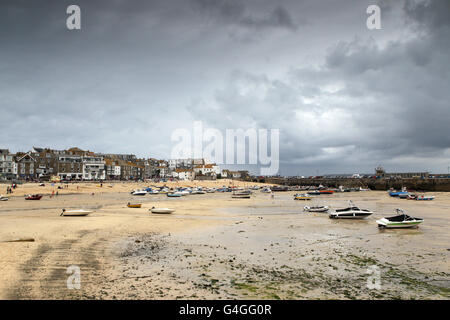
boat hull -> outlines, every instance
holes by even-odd
[[[378,225],[378,227],[383,228],[391,228],[389,229],[398,228],[415,228],[424,221],[422,220],[405,221],[393,222],[388,220],[384,218],[381,219],[376,221]]]
[[[175,211],[174,209],[164,208],[153,208],[155,209],[150,209],[151,212],[155,214],[170,214],[174,212]]]
[[[304,211],[311,212],[316,212],[318,213],[327,212],[329,211],[329,207],[328,206],[322,207],[311,207],[305,206],[304,209]]]
[[[93,211],[81,210],[70,210],[68,211],[62,212],[61,216],[86,216],[92,213],[93,213]]]
[[[142,204],[128,204],[127,207],[130,208],[141,208],[142,206]]]
[[[39,196],[29,196],[24,199],[26,200],[39,200],[43,197],[41,195]]]
[[[343,213],[337,212],[332,212],[334,213],[330,213],[329,217],[333,219],[363,219],[371,215],[373,213],[371,212],[347,212]]]

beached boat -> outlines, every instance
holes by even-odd
[[[232,196],[232,198],[247,199],[251,198],[251,191],[247,190],[244,190],[240,191],[233,191]]]
[[[231,196],[233,197],[231,198],[242,199],[250,199],[251,197],[251,195],[249,194],[236,194]]]
[[[128,203],[127,206],[129,208],[141,208],[142,206],[142,204],[134,204]]]
[[[42,195],[36,194],[34,195],[29,195],[25,197],[25,200],[40,200],[42,197]]]
[[[273,191],[269,188],[267,187],[265,188],[264,188],[260,191],[263,193],[270,193]]]
[[[318,190],[311,190],[306,193],[309,195],[319,195],[322,193]]]
[[[144,190],[135,190],[131,192],[132,195],[137,196],[145,196],[148,192]]]
[[[328,212],[329,208],[328,206],[305,206],[304,209],[304,211],[311,212]]]
[[[0,201],[7,201],[10,199],[8,197],[4,197],[3,195],[0,195]]]
[[[346,208],[341,209],[337,209],[333,212],[330,213],[329,217],[335,219],[362,219],[367,217],[374,213],[373,212],[369,210],[365,209],[361,209],[354,205],[352,201],[350,199],[349,202],[349,206]]]
[[[332,194],[335,192],[332,190],[319,190],[319,194]]]
[[[391,197],[399,197],[401,195],[406,194],[407,196],[408,192],[404,186],[401,191],[394,190],[391,188],[388,192]]]
[[[399,197],[401,195],[406,194],[407,196],[408,192],[406,191],[390,191],[389,194],[391,197]]]
[[[310,200],[313,198],[311,197],[307,194],[297,194],[295,195],[294,196],[294,200]]]
[[[173,192],[175,193],[167,193],[167,197],[182,197],[183,195],[184,194],[177,192]]]
[[[289,187],[287,186],[273,186],[272,189],[272,191],[277,192],[284,192],[289,191]]]
[[[424,221],[422,218],[417,218],[406,215],[401,209],[396,209],[397,215],[395,216],[383,218],[376,221],[378,225],[379,228],[409,228],[418,227],[418,225]]]
[[[407,199],[410,200],[416,200],[417,199],[417,195],[415,194],[408,194]]]
[[[174,212],[175,211],[174,209],[166,208],[158,208],[152,207],[154,208],[149,209],[152,213],[159,214],[170,214]]]
[[[417,196],[415,200],[426,201],[430,201],[435,199],[435,197],[434,196],[430,196],[420,195],[418,196]]]
[[[60,216],[86,216],[93,212],[93,211],[81,209],[77,210],[70,210],[62,209]]]

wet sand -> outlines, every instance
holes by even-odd
[[[274,199],[256,190],[253,199],[232,199],[229,193],[194,195],[181,198],[168,198],[164,195],[131,196],[128,191],[138,187],[131,183],[118,190],[81,194],[67,194],[52,198],[46,197],[39,201],[26,201],[19,197],[0,203],[0,241],[29,237],[34,238],[36,242],[0,242],[0,299],[220,299],[449,299],[450,237],[449,231],[450,193],[434,193],[436,200],[428,202],[413,201],[391,198],[384,192],[371,191],[318,196],[320,203],[336,207],[345,207],[349,198],[361,207],[375,210],[375,214],[363,221],[332,220],[324,213],[304,213],[301,208],[310,202],[293,201],[293,192],[277,192]],[[403,208],[410,215],[424,218],[425,222],[417,229],[379,230],[374,222],[381,217],[392,215],[397,207]],[[70,264],[81,268],[81,290],[67,290],[67,268]],[[58,217],[62,208],[95,208],[95,213],[87,217]],[[367,289],[368,269],[376,265],[381,274],[381,289]],[[176,208],[175,213],[170,215],[154,215],[147,210],[153,206]],[[130,209],[125,206],[128,201],[144,203],[142,209]]]

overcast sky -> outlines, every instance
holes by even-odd
[[[372,172],[379,163],[389,171],[427,170],[446,174],[450,160],[450,1],[302,0],[275,1],[271,0],[184,0],[176,1],[120,0],[98,1],[66,0],[44,1],[0,0],[0,148],[9,148],[12,152],[29,150],[33,146],[64,149],[74,146],[99,152],[132,153],[142,157],[169,158],[173,144],[171,134],[177,128],[191,129],[194,121],[202,121],[204,126],[220,129],[280,129],[280,175]],[[81,31],[71,31],[66,28],[66,9],[72,3],[81,7]],[[371,3],[381,6],[381,30],[368,30],[366,9]]]

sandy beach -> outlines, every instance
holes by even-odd
[[[344,193],[319,196],[319,202],[336,208],[345,207],[350,198],[358,206],[376,211],[368,219],[357,221],[332,220],[324,213],[305,213],[302,209],[307,202],[293,200],[293,192],[276,192],[275,197],[256,191],[251,199],[231,199],[230,193],[218,193],[172,198],[161,195],[131,196],[130,191],[152,183],[106,183],[102,185],[86,184],[70,184],[68,188],[56,189],[59,184],[41,187],[36,184],[19,185],[8,201],[0,202],[0,299],[328,299],[449,299],[450,237],[449,231],[450,193],[434,193],[436,200],[428,202],[403,200],[389,197],[386,192],[376,191]],[[395,208],[403,208],[410,215],[424,218],[425,222],[417,229],[379,230],[374,220],[394,214]],[[81,289],[68,290],[66,282],[68,266],[78,266],[81,271]],[[373,266],[379,269],[381,280],[381,289],[367,288],[368,271]],[[86,217],[60,217],[61,209],[93,209],[94,213]],[[230,185],[230,181],[181,183],[176,185],[215,187]],[[148,212],[153,206],[174,208],[172,215],[158,215]],[[25,201],[23,195],[35,193],[45,194],[41,201]],[[127,202],[139,202],[143,204],[141,209],[126,208]],[[5,242],[32,237],[35,242]],[[50,197],[53,191],[58,191],[58,196]],[[1,194],[7,186],[0,185]],[[246,187],[254,184],[240,183]]]

